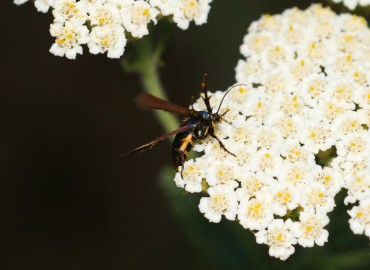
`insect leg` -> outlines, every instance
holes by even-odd
[[[183,178],[184,164],[183,165],[182,163],[181,168],[180,174],[182,179],[185,179]]]
[[[195,100],[196,100],[194,96],[191,97],[191,103],[190,101],[191,106],[191,110],[194,110],[194,107],[193,107]]]
[[[220,119],[234,128],[237,128],[231,123],[233,122],[228,121],[222,117],[226,114],[226,113],[230,111],[230,109],[227,110],[223,113],[220,115]]]
[[[230,122],[223,118],[224,114],[225,116],[227,112],[228,113],[230,110],[231,109],[227,109],[225,112],[220,115],[221,120],[232,126],[231,122]]]
[[[228,108],[225,112],[220,115],[222,117],[231,110],[229,109]]]
[[[237,156],[231,152],[227,149],[219,138],[214,134],[210,133],[210,134],[213,138],[217,140],[220,145],[220,147],[228,153],[234,156],[235,157]]]

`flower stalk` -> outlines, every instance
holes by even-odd
[[[158,70],[161,65],[161,57],[163,50],[165,41],[162,38],[162,42],[158,42],[156,47],[153,46],[150,38],[144,38],[132,44],[135,50],[133,61],[127,60],[127,57],[121,61],[123,68],[128,72],[136,72],[140,77],[145,91],[160,98],[167,100],[167,96],[161,82]],[[176,129],[178,127],[179,123],[175,116],[163,111],[153,111],[158,121],[166,132]]]

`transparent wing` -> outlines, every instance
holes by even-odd
[[[151,141],[128,152],[122,155],[122,156],[126,156],[131,154],[149,149],[150,149],[159,142],[160,142],[170,137],[179,133],[185,132],[192,129],[195,126],[192,124],[187,124],[189,125],[185,125],[177,129],[163,135]]]
[[[183,115],[188,116],[194,115],[194,110],[189,109],[175,104],[170,102],[154,96],[148,93],[143,92],[138,95],[135,99],[138,108],[148,110],[152,109],[157,110],[161,110],[170,112]]]

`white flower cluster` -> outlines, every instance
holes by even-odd
[[[198,25],[202,24],[206,22],[212,0],[34,0],[35,7],[41,12],[47,12],[51,8],[54,20],[50,27],[50,33],[55,38],[55,42],[51,47],[50,52],[58,56],[65,56],[70,59],[75,59],[77,54],[82,54],[83,49],[81,45],[87,45],[91,54],[97,54],[107,52],[107,56],[111,58],[118,58],[123,55],[125,46],[128,38],[138,39],[148,34],[148,25],[152,23],[156,24],[158,18],[165,16],[170,16],[180,29],[187,29],[192,20]],[[20,5],[30,0],[14,0],[14,3]]]
[[[370,5],[370,0],[331,0],[335,3],[339,3],[343,2],[343,5],[347,7],[348,9],[353,10],[358,6],[362,6],[365,7]]]
[[[188,160],[184,165],[183,177],[177,172],[175,183],[189,192],[205,192],[209,195],[201,199],[199,209],[210,222],[219,222],[223,216],[230,220],[236,220],[245,228],[255,233],[257,242],[267,244],[271,256],[284,260],[294,253],[294,245],[298,244],[304,247],[321,246],[328,240],[328,231],[324,228],[329,222],[328,214],[335,206],[334,197],[343,188],[349,190],[345,202],[357,205],[350,210],[350,226],[354,233],[370,236],[370,77],[370,32],[364,19],[347,14],[338,15],[320,5],[313,5],[305,11],[294,8],[286,11],[281,15],[267,15],[252,23],[241,47],[241,52],[245,58],[239,62],[236,68],[236,79],[239,84],[247,84],[233,89],[224,100],[220,112],[227,121],[217,124],[215,133],[235,157],[222,149],[217,141],[210,137],[194,146],[194,150],[204,154],[194,160]],[[216,109],[225,92],[218,91],[212,95],[211,104]],[[205,110],[202,99],[193,104],[196,110]],[[333,156],[331,161],[324,161],[325,156]]]

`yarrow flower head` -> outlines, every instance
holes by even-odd
[[[148,26],[151,24],[156,24],[159,18],[170,17],[176,23],[178,27],[185,30],[189,27],[190,22],[194,21],[197,26],[206,22],[212,0],[33,0],[35,6],[38,11],[45,13],[51,10],[54,17],[54,21],[50,26],[50,33],[55,38],[55,42],[51,47],[50,52],[58,56],[65,56],[70,59],[75,59],[77,54],[82,54],[84,45],[88,47],[90,53],[94,54],[107,53],[108,58],[118,58],[123,55],[127,40],[133,40],[141,38],[149,33]],[[30,0],[14,0],[14,4],[21,5]]]
[[[365,7],[370,5],[370,0],[331,0],[335,3],[344,3],[342,4],[348,8],[348,9],[353,10],[357,7],[360,6]]]
[[[329,222],[328,213],[335,208],[334,196],[343,188],[349,191],[344,203],[355,204],[349,212],[351,229],[357,234],[364,234],[370,238],[370,120],[370,65],[370,32],[364,19],[347,14],[338,15],[320,5],[313,5],[306,10],[290,9],[279,15],[265,15],[257,21],[252,23],[241,47],[242,58],[236,66],[236,82],[243,85],[234,88],[224,100],[220,111],[226,121],[217,124],[215,132],[227,149],[235,155],[228,154],[211,136],[195,145],[194,150],[203,153],[200,157],[185,162],[182,176],[178,173],[175,179],[176,184],[190,192],[205,192],[209,194],[200,200],[199,210],[212,222],[219,222],[223,216],[230,220],[236,220],[245,228],[255,233],[257,242],[269,245],[269,254],[282,260],[286,259],[294,253],[296,244],[304,247],[323,246],[328,240],[328,231],[324,228]],[[211,105],[216,109],[225,93],[218,91],[212,94]],[[199,99],[193,106],[197,110],[204,109],[203,99]]]

